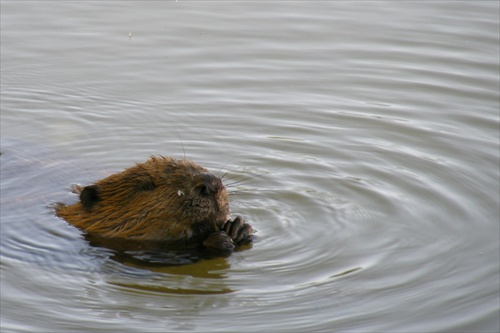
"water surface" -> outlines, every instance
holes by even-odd
[[[499,3],[492,1],[267,2],[47,1],[1,1],[1,329],[6,332],[127,331],[311,332],[316,331],[400,332],[499,331],[499,203]],[[145,265],[115,255],[111,250],[89,245],[79,231],[54,216],[48,206],[55,201],[75,202],[68,188],[73,182],[86,185],[149,157],[152,153],[190,158],[214,172],[227,172],[232,179],[248,179],[235,187],[231,208],[259,230],[252,247],[229,256],[182,266]]]

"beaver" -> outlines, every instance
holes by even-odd
[[[106,239],[115,239],[134,242],[151,242],[168,244],[179,243],[197,246],[210,250],[225,252],[232,252],[237,245],[251,242],[254,229],[239,216],[231,220],[228,194],[222,180],[203,167],[190,160],[153,155],[150,159],[85,187],[75,186],[75,191],[79,196],[80,201],[72,205],[58,204],[55,210],[56,215],[89,234]]]

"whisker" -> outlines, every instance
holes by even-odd
[[[220,179],[224,179],[224,178],[230,171],[234,171],[236,169],[231,170],[227,170],[224,174],[225,175],[219,176],[220,171],[221,172],[234,158],[234,157],[230,159],[219,169],[219,170],[216,174]]]
[[[228,192],[229,197],[238,196],[242,196],[246,195],[251,196],[257,196],[262,197],[269,198],[269,196],[261,193],[256,193],[253,191],[248,190],[244,190],[242,191],[241,190],[237,191]]]
[[[181,145],[183,152],[183,160],[186,160],[186,153],[184,145],[181,137],[176,125],[173,123],[169,124],[173,127],[176,133],[181,144]]]
[[[270,173],[270,171],[262,174],[253,175],[253,176],[245,178],[240,180],[234,181],[235,182],[225,184],[225,186],[233,186],[256,178],[261,177]]]
[[[234,183],[229,183],[228,186],[229,186],[240,183],[244,181],[245,181],[257,178],[257,177],[261,177],[270,173],[272,172],[270,171],[268,171],[263,173],[257,174],[255,174],[249,177],[233,182]]]
[[[258,208],[262,207],[260,206],[259,205],[246,202],[242,201],[238,201],[234,200],[236,201],[231,201],[232,203],[237,205],[240,206],[245,206],[254,208]]]

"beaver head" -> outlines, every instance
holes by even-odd
[[[79,202],[71,206],[60,205],[56,211],[57,215],[77,227],[90,233],[106,237],[123,238],[136,240],[161,241],[190,240],[203,237],[224,225],[230,214],[227,192],[220,178],[210,173],[204,168],[189,160],[161,157],[152,157],[146,161],[81,189]]]

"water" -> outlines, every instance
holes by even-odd
[[[492,1],[456,2],[342,2],[155,2],[101,2],[1,1],[1,329],[6,332],[124,331],[129,332],[197,331],[288,332],[325,331],[395,332],[498,331],[500,302],[499,214],[499,3]],[[253,246],[229,256],[176,267],[143,264],[116,256],[108,249],[90,246],[79,231],[52,215],[47,205],[56,201],[75,202],[67,187],[72,183],[88,184],[145,159],[152,154],[185,156],[214,171],[227,170],[231,177],[247,178],[232,201],[233,215],[240,214],[258,230]]]

